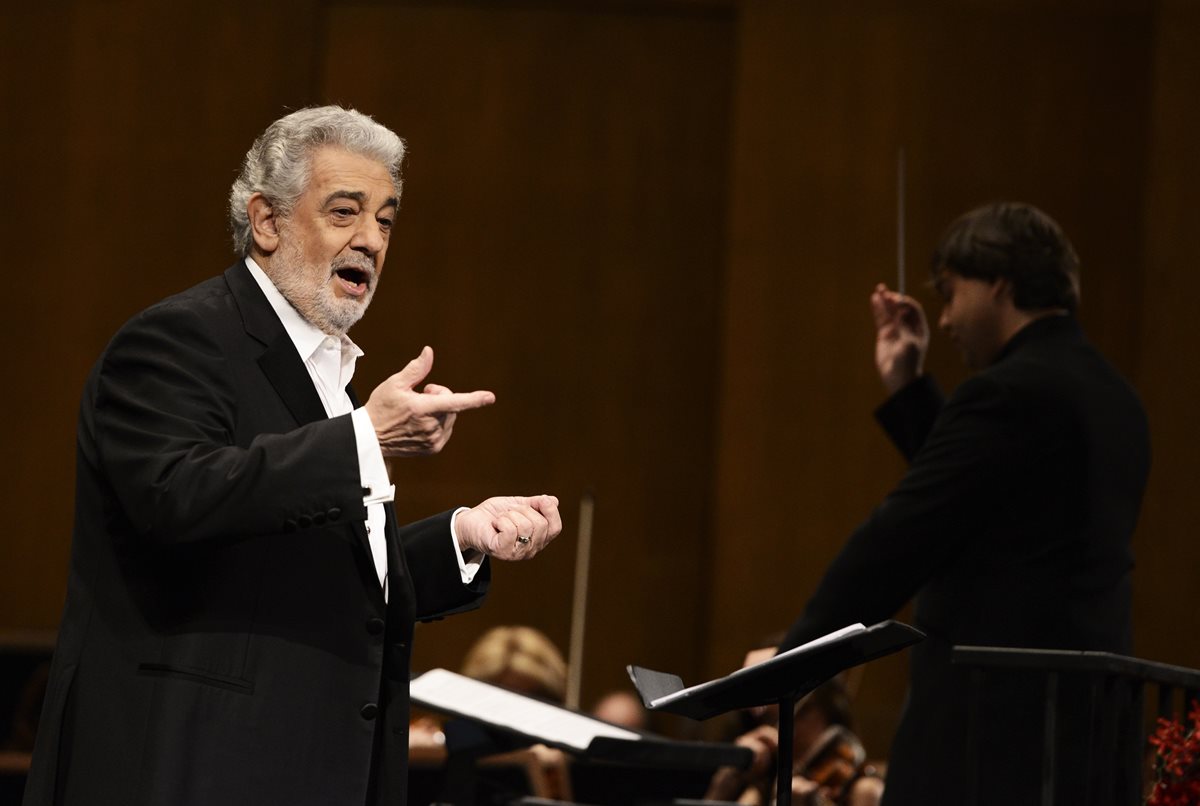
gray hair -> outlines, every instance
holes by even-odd
[[[303,108],[272,123],[254,143],[245,156],[240,174],[233,184],[229,195],[229,216],[235,251],[242,255],[248,254],[252,240],[247,206],[252,194],[263,193],[279,217],[288,216],[309,182],[312,152],[323,146],[333,146],[377,160],[388,168],[398,199],[402,188],[401,167],[405,152],[405,143],[395,133],[363,113],[337,106]]]

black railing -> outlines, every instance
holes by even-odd
[[[975,788],[966,806],[979,803],[979,767],[985,747],[981,737],[987,726],[982,724],[979,705],[989,683],[1014,675],[1039,675],[1043,686],[1041,770],[1022,774],[1040,774],[1041,806],[1102,803],[1135,806],[1144,802],[1148,721],[1145,714],[1146,686],[1157,688],[1157,717],[1174,718],[1186,713],[1189,703],[1200,696],[1200,670],[1149,661],[1105,652],[1029,649],[974,646],[958,646],[953,649],[952,662],[970,671],[970,686],[968,722],[968,783]],[[1069,719],[1074,732],[1063,731]],[[1069,770],[1064,770],[1065,755],[1069,755]],[[1080,745],[1063,745],[1078,740]]]

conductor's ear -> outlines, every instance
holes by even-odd
[[[256,192],[250,198],[247,204],[248,215],[251,232],[255,246],[264,254],[272,254],[278,247],[279,241],[278,218],[273,207],[267,198],[260,192]]]
[[[1000,277],[993,281],[991,289],[991,296],[998,301],[1007,299],[1011,300],[1014,295],[1014,289],[1011,281],[1007,278]]]

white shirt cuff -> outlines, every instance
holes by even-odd
[[[393,501],[395,490],[389,479],[383,455],[372,423],[365,407],[361,407],[352,412],[351,417],[355,435],[364,505],[378,504]]]
[[[475,552],[480,558],[470,562],[466,561],[460,548],[455,526],[457,515],[461,512],[469,510],[469,507],[460,507],[452,513],[450,524],[450,530],[455,556],[458,561],[461,577],[464,584],[471,584],[482,563],[482,556]]]

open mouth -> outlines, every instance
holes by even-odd
[[[369,272],[353,267],[344,267],[336,270],[335,274],[346,293],[352,296],[360,296],[366,293],[370,277]]]

